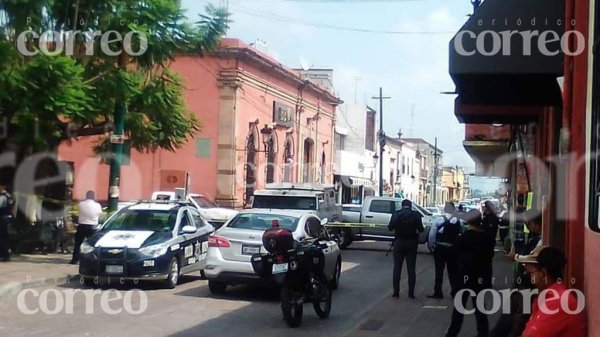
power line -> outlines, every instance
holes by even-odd
[[[251,16],[264,18],[290,24],[295,24],[341,31],[346,31],[362,33],[398,35],[430,35],[451,34],[455,34],[455,31],[403,31],[381,30],[366,29],[346,26],[340,26],[322,23],[307,21],[266,12],[254,10],[238,4],[235,12],[237,12]]]

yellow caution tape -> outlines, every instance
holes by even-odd
[[[38,200],[63,205],[69,205],[73,204],[73,201],[67,200],[62,200],[46,197],[42,195],[25,193],[15,192],[12,194],[13,198],[22,197],[36,197]]]
[[[346,223],[333,222],[325,224],[325,227],[340,228],[387,228],[387,225],[383,224],[361,223]]]

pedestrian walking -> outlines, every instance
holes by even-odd
[[[586,337],[585,311],[574,312],[573,310],[583,303],[578,303],[579,299],[572,293],[567,291],[566,282],[562,281],[566,259],[564,253],[557,248],[541,246],[537,248],[531,256],[521,258],[517,261],[523,264],[534,285],[541,294],[533,302],[531,316],[522,335],[524,337]]]
[[[481,213],[475,209],[467,213],[467,222],[468,228],[460,237],[457,241],[456,248],[458,256],[459,266],[458,276],[460,281],[457,282],[460,289],[470,290],[472,292],[467,291],[461,292],[460,299],[455,298],[455,302],[459,300],[464,308],[472,293],[476,294],[472,298],[477,325],[478,337],[487,336],[489,331],[489,325],[487,316],[478,309],[476,303],[476,297],[479,293],[492,287],[492,276],[490,267],[492,263],[494,242],[486,232],[482,226]],[[452,315],[451,323],[446,333],[446,337],[456,337],[460,332],[464,318],[464,313],[455,306]]]
[[[393,250],[394,261],[393,280],[393,297],[399,298],[399,291],[402,268],[405,260],[407,265],[409,292],[409,298],[415,299],[414,291],[416,282],[416,260],[418,245],[418,235],[424,231],[421,214],[412,209],[412,202],[407,199],[402,201],[402,208],[394,213],[391,218],[388,229],[395,232],[395,238]]]
[[[435,269],[435,282],[433,295],[427,296],[430,298],[443,299],[442,283],[443,284],[444,269],[447,268],[448,272],[448,278],[451,288],[451,295],[454,296],[456,292],[456,281],[458,264],[456,250],[456,244],[462,230],[461,220],[457,217],[455,207],[452,202],[447,202],[444,207],[444,212],[443,216],[438,218],[434,226],[430,231],[429,240],[433,250]]]
[[[12,210],[13,200],[11,196],[6,189],[6,185],[0,184],[0,261],[5,262],[10,260],[9,242],[8,233],[8,227],[12,217]]]
[[[99,219],[102,212],[102,207],[95,199],[95,193],[89,190],[86,194],[86,199],[78,204],[78,226],[76,232],[72,259],[70,263],[73,264],[77,264],[79,260],[80,250],[80,246],[86,238],[91,237],[96,231],[98,229]]]

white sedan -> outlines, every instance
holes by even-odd
[[[324,250],[325,258],[325,274],[335,289],[339,283],[342,259],[338,245],[329,235],[319,218],[301,211],[279,210],[267,210],[251,209],[242,211],[218,230],[209,239],[209,246],[206,259],[205,273],[211,293],[216,294],[221,294],[225,292],[228,285],[247,284],[264,284],[265,280],[256,275],[251,264],[251,258],[253,254],[267,252],[262,243],[263,232],[271,227],[276,221],[280,227],[290,230],[293,234],[295,240],[300,241],[311,238],[318,238],[328,245]]]

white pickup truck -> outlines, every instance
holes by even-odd
[[[208,222],[217,229],[230,219],[234,217],[238,212],[238,211],[231,209],[220,207],[215,203],[202,194],[190,193],[187,198],[191,202],[204,218]],[[154,200],[178,200],[183,199],[184,191],[178,188],[174,191],[157,191],[153,193],[151,199]]]
[[[341,221],[342,213],[342,206],[335,203],[335,190],[333,185],[310,184],[302,183],[295,184],[289,183],[275,183],[266,185],[265,189],[255,191],[253,195],[252,209],[278,209],[301,210],[307,213],[315,215],[321,219],[327,218],[330,221]]]
[[[404,199],[388,197],[366,197],[362,206],[354,205],[344,205],[343,216],[344,222],[331,222],[326,225],[333,233],[337,233],[340,238],[339,246],[343,249],[349,246],[353,241],[360,240],[367,240],[390,241],[394,240],[394,233],[389,231],[387,227],[393,213],[401,208],[401,204]],[[425,231],[419,235],[419,244],[426,244],[430,229],[436,218],[434,215],[419,205],[413,202],[413,209],[423,216],[422,220]]]

